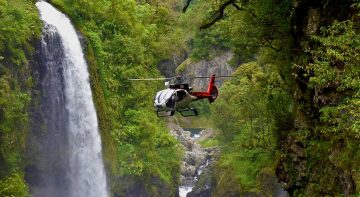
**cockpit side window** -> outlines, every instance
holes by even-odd
[[[186,97],[186,93],[185,90],[179,90],[181,91],[177,91],[178,102],[179,101],[180,101]]]

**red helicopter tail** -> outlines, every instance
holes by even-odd
[[[197,99],[200,99],[207,98],[209,101],[211,103],[215,101],[218,95],[218,90],[216,86],[214,85],[215,81],[215,75],[213,74],[210,79],[210,81],[208,87],[207,92],[192,92],[192,95],[197,97]]]

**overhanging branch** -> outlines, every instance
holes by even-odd
[[[218,21],[224,16],[224,12],[227,6],[232,5],[234,5],[236,0],[229,0],[227,1],[219,7],[219,9],[212,15],[215,16],[216,16],[212,21],[208,23],[201,26],[200,29],[205,29],[210,27]],[[238,7],[237,4],[236,6]]]
[[[186,4],[183,9],[182,11],[185,12],[186,12],[186,11],[190,4],[192,0],[187,0]]]
[[[210,27],[216,23],[218,21],[224,17],[225,9],[229,6],[233,6],[239,11],[243,11],[247,12],[253,16],[254,17],[256,17],[255,13],[251,12],[251,11],[240,6],[236,4],[237,0],[227,0],[227,1],[220,5],[220,6],[217,11],[213,13],[212,18],[211,16],[212,20],[208,23],[204,24],[199,28],[201,29],[205,29]],[[186,12],[192,0],[187,0],[185,5],[183,9],[183,12]],[[245,2],[247,2],[246,0]]]

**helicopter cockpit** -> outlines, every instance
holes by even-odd
[[[157,111],[173,111],[175,110],[176,96],[176,90],[170,89],[167,89],[160,91],[156,94],[154,102],[154,107],[155,107]]]

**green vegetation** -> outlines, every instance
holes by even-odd
[[[9,196],[22,197],[29,196],[28,189],[28,188],[24,180],[24,177],[18,173],[13,173],[5,179],[1,180],[0,183],[0,195],[3,196]]]
[[[213,123],[218,130],[217,138],[222,150],[222,154],[215,168],[216,187],[213,196],[254,194],[269,195],[274,191],[269,181],[276,176],[280,181],[285,182],[291,196],[314,196],[359,194],[358,158],[359,128],[359,78],[358,57],[360,46],[357,20],[359,3],[355,0],[342,3],[331,1],[312,3],[305,1],[232,1],[237,5],[229,4],[224,10],[224,16],[208,28],[197,34],[191,57],[196,58],[211,58],[215,51],[224,48],[232,49],[243,63],[234,74],[238,78],[228,81],[220,90],[221,96],[212,108]],[[209,24],[219,13],[220,7],[230,1],[211,1],[212,8],[202,8],[210,16],[203,22]],[[353,15],[349,14],[351,9]]]
[[[211,147],[215,147],[219,145],[219,143],[217,139],[215,138],[210,137],[212,138],[208,138],[200,141],[199,143],[202,147],[206,148]]]
[[[109,176],[113,196],[124,196],[136,190],[150,196],[175,196],[178,181],[182,151],[177,141],[168,134],[165,122],[154,115],[152,107],[153,94],[162,87],[160,83],[133,83],[127,78],[156,77],[160,75],[155,65],[175,54],[188,53],[190,57],[177,68],[178,72],[183,72],[188,64],[205,59],[211,59],[224,50],[232,50],[235,54],[233,62],[236,77],[226,82],[221,89],[218,100],[210,105],[203,101],[195,104],[204,115],[191,119],[177,118],[184,127],[202,127],[209,124],[216,127],[217,136],[200,142],[203,147],[221,146],[222,153],[214,168],[216,186],[213,191],[214,196],[270,195],[276,188],[275,181],[282,181],[292,196],[347,196],[360,194],[359,156],[360,126],[360,36],[358,19],[360,3],[356,0],[338,1],[273,0],[201,1],[193,0],[185,13],[180,13],[184,2],[177,0],[103,0],[99,1],[81,0],[51,0],[53,4],[70,16],[73,22],[85,37],[86,53],[91,79],[91,83],[102,135],[105,161]],[[24,180],[23,154],[29,126],[29,107],[33,82],[30,65],[36,42],[40,37],[41,25],[34,0],[0,0],[0,196],[28,196],[28,188]],[[228,2],[234,3],[224,7],[224,15],[213,23],[221,7]],[[207,29],[199,30],[205,24],[211,24]]]
[[[356,31],[353,22],[349,21],[339,22],[335,21],[330,27],[322,29],[321,35],[312,37],[319,46],[311,52],[314,62],[304,69],[313,73],[309,80],[309,85],[317,91],[323,91],[327,89],[335,89],[337,95],[320,95],[316,97],[320,110],[320,121],[323,123],[320,132],[330,136],[335,134],[339,138],[349,137],[358,138],[360,130],[360,115],[359,111],[360,107],[360,85],[359,81],[360,71],[358,67],[360,47],[360,37]]]
[[[212,113],[215,126],[219,129],[218,134],[219,143],[222,147],[222,155],[217,165],[217,169],[225,169],[217,171],[217,177],[228,176],[234,176],[233,182],[219,179],[218,193],[219,197],[227,192],[225,188],[234,187],[230,184],[237,184],[238,189],[236,192],[242,195],[249,193],[261,194],[267,194],[271,188],[267,188],[268,184],[265,177],[275,177],[276,162],[279,154],[277,150],[277,137],[283,131],[280,125],[286,120],[277,119],[286,117],[291,120],[292,102],[291,98],[282,88],[286,87],[278,73],[270,68],[262,67],[256,62],[250,62],[239,67],[234,74],[237,78],[226,83],[221,89],[221,96],[218,101],[214,104]]]
[[[29,0],[2,0],[0,3],[0,95],[0,196],[28,196],[28,189],[25,183],[23,173],[23,163],[22,156],[25,146],[25,139],[29,129],[28,114],[28,105],[30,101],[30,90],[32,83],[30,75],[31,71],[28,62],[34,50],[34,40],[40,36],[41,24],[38,17],[38,13],[33,1]]]
[[[307,71],[304,75],[309,76],[309,87],[315,91],[313,99],[314,105],[317,109],[318,121],[310,130],[302,133],[302,137],[307,136],[307,140],[303,141],[307,158],[308,174],[310,184],[305,185],[300,191],[308,195],[317,194],[328,192],[333,194],[352,193],[359,194],[360,179],[358,175],[359,157],[359,143],[360,99],[359,95],[360,89],[359,83],[360,71],[358,64],[359,60],[360,38],[356,25],[348,20],[341,22],[335,21],[330,26],[321,28],[320,34],[312,37],[312,41],[315,45],[314,49],[310,51],[310,56],[315,61],[302,68]],[[346,177],[348,180],[343,181],[342,184],[348,184],[347,188],[337,182],[338,177]],[[311,183],[315,180],[319,180],[319,185],[315,185]],[[327,173],[319,173],[319,171],[327,171]]]

